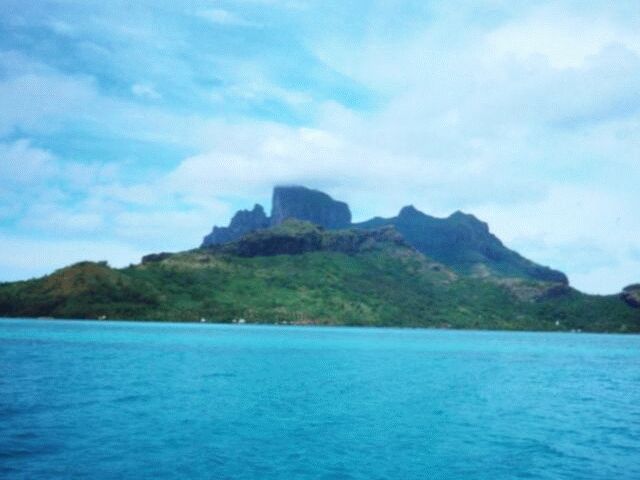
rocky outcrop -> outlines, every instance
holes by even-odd
[[[213,245],[222,244],[236,240],[248,233],[261,229],[270,227],[270,220],[266,215],[262,206],[257,203],[252,210],[241,210],[236,213],[232,219],[228,227],[218,227],[214,226],[212,232],[203,238],[202,247],[207,247]]]
[[[479,276],[516,277],[563,284],[568,284],[568,278],[561,272],[536,264],[504,246],[500,240],[489,231],[489,226],[472,215],[458,211],[446,218],[437,218],[424,214],[411,205],[401,209],[397,217],[386,219],[380,217],[355,225],[362,228],[378,228],[383,225],[392,225],[403,235],[407,242],[424,254],[464,274]]]
[[[310,222],[328,229],[335,229],[348,228],[351,223],[351,214],[347,203],[334,200],[328,195],[322,192],[299,186],[280,186],[274,188],[272,201],[271,226],[280,225],[285,219],[292,218]]]
[[[351,230],[329,231],[311,223],[288,218],[280,225],[272,228],[258,231],[248,234],[236,241],[215,247],[215,251],[246,257],[282,255],[297,255],[317,251],[337,252],[351,255],[391,246],[404,248],[416,253],[392,227],[388,227],[374,230]]]
[[[142,257],[141,262],[142,264],[157,263],[167,259],[174,255],[173,253],[165,252],[161,252],[159,253],[155,253],[146,255]]]
[[[640,308],[640,284],[633,284],[624,288],[620,296],[627,304],[635,308]]]
[[[520,278],[505,278],[493,277],[488,280],[498,285],[502,286],[519,300],[525,302],[540,302],[555,299],[569,295],[572,291],[571,287],[565,284],[554,282],[533,281]]]

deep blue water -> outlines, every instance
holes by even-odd
[[[14,479],[230,478],[397,479],[640,479],[640,336],[379,329],[235,326],[183,324],[0,320],[0,477]]]

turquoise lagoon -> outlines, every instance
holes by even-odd
[[[427,330],[107,322],[25,320],[0,319],[0,477],[10,479],[120,479],[124,478],[259,479],[635,479],[640,478],[640,336]]]

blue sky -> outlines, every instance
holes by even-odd
[[[375,215],[393,215],[407,203],[442,217],[458,209],[477,214],[508,245],[534,260],[567,271],[573,285],[588,292],[611,293],[640,278],[640,6],[637,1],[424,1],[346,2],[289,0],[188,1],[3,1],[0,21],[0,280],[26,279],[82,259],[106,259],[116,267],[137,261],[143,253],[195,247],[214,224],[226,224],[233,211],[261,202],[268,208],[271,187],[278,183],[298,183],[318,188],[350,203],[356,221]]]

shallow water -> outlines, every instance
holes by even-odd
[[[19,320],[0,320],[0,477],[15,479],[85,478],[98,479],[145,478],[304,478],[369,479],[384,478],[485,479],[508,478],[549,479],[640,479],[640,336],[379,329]]]

